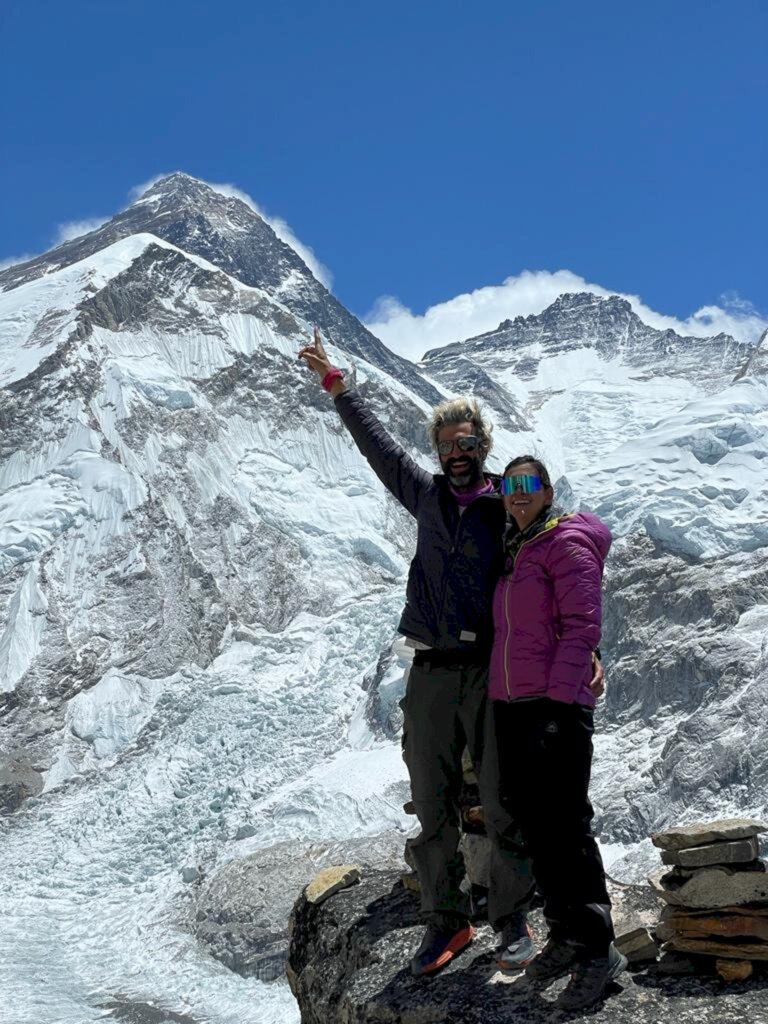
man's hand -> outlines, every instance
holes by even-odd
[[[595,699],[601,698],[605,691],[605,673],[601,662],[593,651],[592,658],[592,665],[594,674],[589,686],[590,691]]]
[[[301,348],[298,354],[299,358],[304,360],[319,376],[321,381],[332,367],[321,340],[319,328],[315,325],[313,343]]]

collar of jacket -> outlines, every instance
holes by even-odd
[[[568,514],[553,504],[545,507],[537,518],[520,531],[513,518],[508,517],[504,540],[505,554],[510,558],[514,559],[521,546],[538,535],[557,526],[562,519]]]

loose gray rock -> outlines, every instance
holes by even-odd
[[[337,893],[358,883],[361,877],[361,872],[357,865],[346,864],[331,866],[321,870],[307,886],[304,894],[308,902],[318,905]]]
[[[756,836],[747,839],[725,842],[714,843],[680,850],[674,849],[662,851],[662,862],[667,865],[679,865],[683,867],[694,868],[722,864],[728,864],[747,863],[757,858],[759,851],[759,844]]]
[[[717,974],[727,982],[743,981],[752,976],[754,970],[752,962],[748,961],[721,959],[717,959],[715,965]]]
[[[616,947],[627,958],[630,963],[636,963],[648,961],[654,961],[658,958],[659,946],[648,928],[641,927],[617,936],[615,940]]]
[[[698,823],[669,829],[651,836],[654,845],[665,850],[682,850],[699,847],[705,844],[733,840],[748,839],[768,830],[768,826],[761,822],[751,819],[734,818],[702,823]]]

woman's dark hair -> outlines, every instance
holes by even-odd
[[[502,475],[506,476],[509,471],[517,466],[525,464],[533,465],[536,469],[545,487],[551,487],[551,480],[547,469],[543,463],[538,459],[530,455],[524,455],[515,458],[508,463],[504,470]]]

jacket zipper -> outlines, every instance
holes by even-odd
[[[444,613],[446,595],[450,566],[454,560],[457,544],[462,527],[462,517],[460,514],[452,535],[451,544],[448,554],[448,571],[445,572],[440,596],[439,621],[441,621]]]

